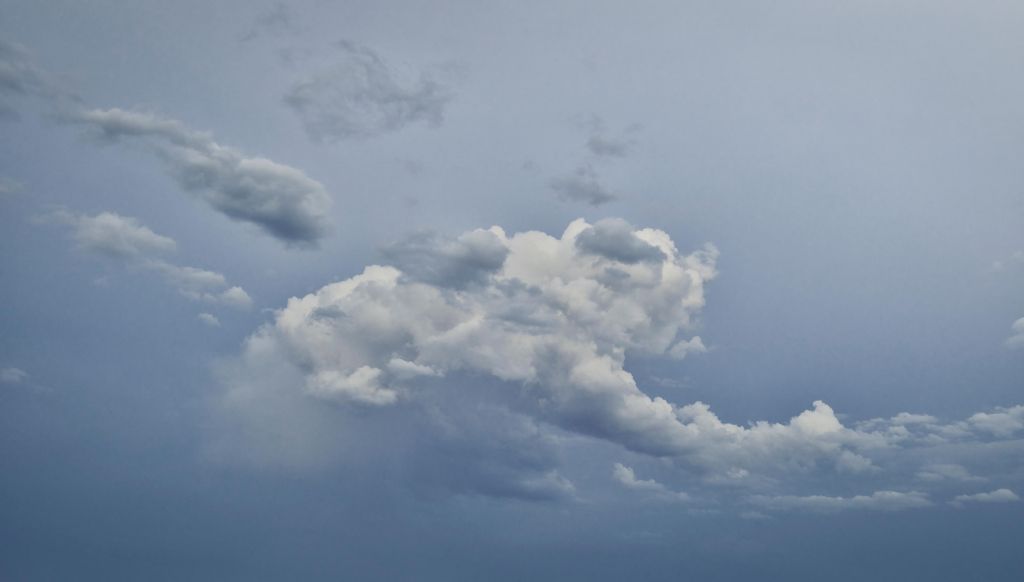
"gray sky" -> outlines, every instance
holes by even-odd
[[[0,472],[0,577],[13,579],[370,580],[872,579],[1015,580],[1020,569],[1024,484],[1024,79],[1024,9],[1013,3],[858,2],[550,2],[37,2],[0,0]]]

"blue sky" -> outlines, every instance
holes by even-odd
[[[0,471],[0,577],[14,579],[321,580],[458,580],[1017,579],[1024,487],[1024,140],[1024,10],[1012,3],[814,2],[471,3],[467,2],[0,2]]]

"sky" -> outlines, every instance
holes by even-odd
[[[1024,165],[1024,7],[1015,2],[583,2],[138,1],[0,0],[0,576],[12,580],[418,580],[1017,580],[1024,561]]]

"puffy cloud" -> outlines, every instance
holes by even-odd
[[[596,207],[614,200],[618,197],[601,183],[595,170],[590,164],[584,164],[577,168],[573,174],[551,179],[550,186],[562,200],[573,202],[582,202]]]
[[[795,510],[828,513],[857,509],[884,511],[895,511],[920,508],[932,505],[927,495],[920,492],[877,491],[869,495],[859,495],[851,497],[834,497],[821,495],[801,496],[752,496],[749,501],[767,510],[780,511]]]
[[[263,158],[246,156],[234,149],[218,144],[208,134],[192,130],[180,122],[150,114],[115,109],[84,110],[68,116],[70,120],[88,127],[99,139],[111,142],[137,140],[143,143],[163,161],[169,173],[183,189],[196,195],[218,211],[232,219],[252,224],[289,245],[313,246],[330,230],[329,210],[332,202],[322,184],[310,178],[298,169]]]
[[[74,213],[66,209],[59,208],[43,217],[43,221],[53,221],[70,227],[76,244],[80,249],[131,265],[157,272],[182,295],[193,300],[224,305],[247,310],[252,304],[252,299],[242,287],[229,285],[223,274],[195,267],[177,265],[153,256],[174,251],[177,245],[173,239],[156,233],[135,219],[110,212],[103,212],[93,216]]]
[[[372,266],[356,277],[330,285],[301,299],[293,299],[258,336],[281,346],[279,350],[307,369],[306,391],[315,396],[346,397],[365,404],[390,404],[403,397],[414,398],[415,390],[387,366],[396,357],[445,375],[455,372],[482,374],[493,381],[521,385],[530,395],[520,403],[535,415],[570,430],[610,439],[635,450],[663,454],[682,451],[688,435],[669,402],[643,394],[623,365],[626,350],[663,353],[703,305],[703,284],[714,276],[714,249],[681,256],[665,233],[651,230],[629,231],[630,250],[597,254],[582,251],[577,241],[599,227],[576,220],[559,239],[535,231],[508,236],[500,229],[476,231],[449,243],[423,245],[427,267],[408,276],[395,267]],[[442,275],[463,272],[467,257],[490,278],[460,276],[455,279],[479,281],[477,286],[451,287]],[[498,244],[505,252],[492,251]]]
[[[26,372],[16,367],[8,367],[0,369],[0,383],[17,384],[22,382],[30,375]]]
[[[1018,408],[999,409],[947,424],[929,415],[904,413],[845,426],[831,407],[820,401],[784,422],[753,421],[742,425],[722,420],[703,402],[679,405],[644,392],[626,367],[628,357],[674,355],[697,344],[690,336],[705,301],[705,286],[716,274],[717,251],[712,246],[684,255],[666,233],[614,220],[591,224],[577,219],[559,237],[532,231],[509,235],[499,227],[472,231],[459,237],[419,236],[384,251],[392,265],[369,265],[360,274],[292,300],[248,339],[226,380],[226,409],[254,433],[282,434],[300,423],[315,448],[336,454],[371,438],[364,435],[331,436],[335,430],[376,430],[376,421],[438,455],[460,454],[494,470],[453,469],[444,481],[448,489],[459,490],[464,476],[476,491],[497,491],[491,476],[540,483],[558,467],[557,454],[568,438],[597,445],[599,440],[648,456],[665,458],[668,465],[709,486],[765,487],[826,474],[865,482],[894,470],[903,475],[921,461],[916,451],[927,446],[929,463],[938,465],[1014,434]],[[928,500],[920,494],[883,493],[817,503],[842,507],[919,505]],[[484,442],[501,457],[518,446],[524,433],[535,446],[554,451],[532,461],[507,463],[484,455],[461,438]],[[623,468],[614,470],[619,482],[637,488],[652,487]],[[461,430],[482,409],[498,419]],[[288,447],[279,454],[293,460],[297,454]],[[455,459],[433,459],[434,464],[452,465]],[[306,418],[334,417],[321,425]],[[772,504],[802,503],[784,497]],[[408,434],[415,425],[424,432]]]
[[[1019,405],[1008,408],[999,408],[992,412],[986,413],[982,412],[972,415],[967,421],[972,428],[1000,437],[1007,437],[1024,428],[1024,405]]]
[[[1014,322],[1011,327],[1013,334],[1005,341],[1005,345],[1009,348],[1024,348],[1024,316]]]
[[[1001,488],[993,491],[984,493],[959,495],[955,497],[951,504],[958,506],[962,506],[966,503],[1002,503],[1019,501],[1019,496],[1009,489],[1005,488]]]
[[[433,127],[439,126],[443,120],[445,107],[451,98],[448,89],[425,73],[414,73],[394,69],[370,48],[345,41],[336,44],[340,55],[334,65],[292,86],[283,100],[299,117],[311,139],[322,142],[335,142],[347,139],[362,139],[399,130],[411,124],[422,122]]]

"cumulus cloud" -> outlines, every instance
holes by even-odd
[[[958,495],[951,502],[951,504],[959,507],[967,503],[1003,503],[1019,501],[1019,496],[1009,489],[1002,488],[989,492],[970,494]]]
[[[1005,342],[1006,347],[1013,349],[1017,349],[1024,348],[1024,317],[1016,320],[1011,326],[1012,335]]]
[[[285,104],[298,116],[311,139],[321,142],[335,142],[348,139],[363,139],[399,130],[414,123],[423,123],[431,127],[438,127],[444,119],[444,110],[451,98],[449,90],[425,72],[413,72],[394,68],[370,48],[346,41],[337,43],[338,57],[333,65],[293,85],[284,97]]]
[[[550,186],[562,200],[572,202],[582,202],[596,207],[614,200],[618,197],[601,183],[595,169],[589,164],[585,164],[578,167],[573,173],[566,176],[558,177],[551,180]]]
[[[263,158],[246,156],[235,149],[216,143],[210,135],[193,130],[178,121],[147,113],[132,112],[114,108],[85,110],[66,116],[72,121],[86,127],[98,138],[107,142],[134,141],[143,144],[160,159],[181,188],[195,195],[229,218],[251,224],[289,245],[313,246],[329,232],[331,199],[322,184],[310,178],[298,169]]]
[[[18,384],[23,382],[30,375],[26,372],[16,367],[8,367],[0,369],[0,382],[10,384]]]
[[[883,511],[896,511],[926,507],[933,505],[927,495],[920,492],[877,491],[869,495],[859,495],[851,497],[834,497],[821,495],[799,496],[751,496],[750,502],[765,509],[775,511],[786,511],[793,510],[830,513],[857,509]]]
[[[68,226],[79,249],[133,266],[157,272],[180,293],[189,299],[244,309],[251,307],[252,303],[251,297],[241,287],[229,285],[223,274],[199,268],[173,264],[157,256],[175,251],[178,244],[172,239],[156,233],[136,219],[111,212],[102,212],[93,216],[75,213],[63,208],[58,208],[41,218],[43,222],[55,222]]]
[[[493,443],[493,450],[513,450],[501,426],[530,427],[532,439],[557,452],[564,437],[595,443],[601,441],[665,461],[709,486],[764,487],[822,475],[867,481],[893,467],[916,466],[915,451],[927,446],[931,464],[954,463],[940,456],[942,445],[970,452],[1016,435],[1021,407],[998,409],[948,423],[928,415],[904,413],[845,426],[831,406],[820,401],[784,422],[754,421],[739,425],[722,419],[705,403],[676,404],[645,392],[626,367],[628,357],[674,356],[697,345],[691,334],[705,302],[706,284],[716,276],[717,251],[711,246],[686,254],[679,251],[666,232],[633,227],[618,219],[590,224],[577,219],[558,237],[535,231],[509,234],[498,226],[450,238],[420,234],[384,251],[391,264],[367,266],[362,273],[287,302],[271,321],[249,337],[226,379],[226,409],[253,434],[278,434],[299,423],[311,431],[308,441],[317,442],[314,421],[292,422],[287,410],[302,410],[302,418],[336,415],[346,431],[374,425],[374,418],[402,434],[422,418],[432,419],[424,433],[407,436],[421,447],[435,446],[438,435],[465,435],[456,428],[483,409],[509,421],[478,424],[467,438]],[[473,450],[474,463],[502,465],[488,474],[516,475],[524,470],[532,483],[558,468],[556,452],[512,469]],[[819,502],[836,506],[920,504],[922,495],[879,492],[872,496]],[[368,440],[366,435],[322,438],[326,450]],[[447,436],[438,454],[449,454],[471,445]],[[643,479],[628,479],[625,466],[615,471],[620,482],[648,488]],[[477,484],[482,473],[466,469]],[[291,448],[279,454],[293,460]]]

